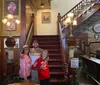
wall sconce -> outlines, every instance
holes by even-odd
[[[74,18],[74,14],[73,13],[69,13],[67,16],[69,17],[65,20],[64,24],[69,24],[70,26],[70,36],[74,36],[72,34],[72,27],[73,25],[77,25],[77,22]]]
[[[15,28],[15,24],[19,24],[21,22],[17,19],[16,19],[14,15],[10,14],[9,15],[8,13],[7,18],[3,19],[2,21],[5,25],[6,23],[7,28],[9,28],[9,31],[13,31],[11,30]]]
[[[9,15],[8,13],[7,18],[3,19],[2,21],[7,27],[7,31],[11,31],[10,32],[16,29],[16,24],[19,24],[21,22],[17,19],[16,18],[14,15],[10,14]],[[15,41],[14,36],[13,38],[10,34],[11,37],[7,37],[6,42],[5,40],[5,44],[8,46],[6,47],[14,47],[16,42]]]

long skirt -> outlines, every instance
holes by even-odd
[[[31,76],[31,80],[35,83],[39,83],[38,74],[37,70],[32,70]],[[34,64],[34,62],[41,56],[30,56],[31,60],[32,60],[32,64]]]
[[[39,83],[38,74],[37,70],[32,70],[31,76],[33,76],[31,78],[32,82],[37,83]]]

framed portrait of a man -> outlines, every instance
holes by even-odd
[[[42,12],[42,23],[50,23],[51,21],[51,13],[49,12]]]

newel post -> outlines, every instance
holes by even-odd
[[[31,16],[31,20],[34,24],[34,13],[33,12]]]
[[[58,22],[62,21],[61,20],[61,16],[59,12],[57,18],[58,18]]]
[[[59,29],[59,24],[61,21],[61,17],[60,13],[58,13],[57,20],[57,31],[59,35],[60,31],[59,33],[60,30]]]

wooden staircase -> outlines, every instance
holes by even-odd
[[[55,85],[64,84],[65,81],[64,76],[63,64],[62,59],[61,51],[60,44],[60,40],[58,35],[51,35],[49,36],[33,36],[33,39],[31,40],[38,40],[40,47],[40,48],[45,49],[47,49],[49,53],[49,62],[48,60],[50,72],[51,78],[50,76],[51,85]]]
[[[65,14],[66,15],[60,16],[60,14],[58,14],[58,28],[60,25],[60,29],[62,30],[60,30],[62,34],[63,37],[68,37],[69,36],[69,32],[70,26],[69,25],[64,23],[67,18],[68,13],[72,12],[73,13],[75,14],[74,19],[76,19],[78,23],[78,25],[77,26],[73,26],[73,32],[76,30],[79,25],[80,25],[86,20],[90,17],[96,12],[100,9],[100,3],[96,3],[95,0],[83,0],[80,2],[74,7]]]
[[[84,22],[88,19],[94,14],[96,13],[97,14],[96,12],[100,11],[100,3],[96,3],[95,0],[83,0],[80,2],[74,7],[65,14],[66,15],[60,16],[60,13],[58,13],[58,26],[59,34],[61,38],[61,41],[65,41],[63,42],[62,43],[62,44],[68,42],[65,40],[69,37],[70,29],[70,24],[65,23],[67,18],[68,18],[68,14],[71,13],[75,14],[74,15],[74,19],[76,19],[78,23],[77,26],[72,26],[72,31],[73,35],[78,36],[79,36],[79,33],[77,33],[77,29],[78,31],[79,29]],[[70,71],[70,67],[69,63],[65,62],[66,63],[68,64],[68,70],[67,77],[69,77],[72,70],[72,68]],[[64,54],[69,54],[68,50],[67,50],[63,52],[67,52]],[[66,56],[68,60],[68,55],[66,55]],[[67,47],[64,48],[68,49],[68,45]],[[74,34],[75,33],[77,34]]]

